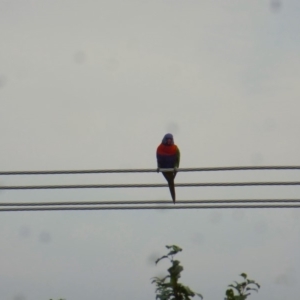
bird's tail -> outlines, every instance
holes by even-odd
[[[168,182],[169,188],[173,201],[174,205],[176,201],[175,187],[174,182],[174,178],[171,178],[173,179]]]
[[[174,205],[176,200],[175,187],[174,182],[174,178],[176,174],[174,174],[171,172],[163,172],[163,174],[168,183],[169,188],[173,201]]]

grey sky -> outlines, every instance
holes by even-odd
[[[155,150],[166,132],[172,132],[182,153],[181,167],[257,165],[299,165],[300,21],[300,4],[298,0],[274,1],[178,1],[88,1],[0,0],[0,169],[5,170],[25,170],[111,168],[155,168]],[[37,300],[62,297],[68,300],[119,299],[154,299],[154,289],[149,279],[166,271],[167,263],[154,267],[154,259],[163,254],[165,244],[177,244],[185,249],[179,257],[185,267],[182,280],[204,295],[205,299],[223,299],[226,285],[237,279],[240,272],[246,272],[264,286],[252,300],[294,298],[299,294],[300,210],[216,210],[212,211],[164,211],[2,213],[0,220],[0,298],[6,300]],[[0,201],[124,200],[171,199],[167,189],[124,190],[8,191],[0,193]],[[299,198],[299,187],[246,188],[177,188],[178,199]],[[0,177],[0,184],[119,183],[163,183],[162,174],[99,175],[8,177]],[[282,172],[266,172],[178,174],[177,182],[280,180],[300,180],[299,171]]]

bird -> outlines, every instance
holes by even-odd
[[[174,181],[177,173],[177,168],[179,168],[180,160],[180,151],[177,145],[174,144],[174,139],[172,133],[168,133],[164,135],[161,144],[157,148],[156,154],[157,162],[157,173],[161,168],[165,169],[169,168],[174,170],[170,172],[161,172],[167,181],[174,205],[176,200]]]

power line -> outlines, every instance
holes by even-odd
[[[48,175],[71,174],[88,174],[111,173],[150,173],[157,172],[157,169],[150,168],[152,169],[105,169],[83,170],[59,170],[37,171],[1,171],[0,175]],[[179,172],[197,172],[220,171],[229,171],[252,170],[300,170],[300,166],[236,166],[232,167],[215,167],[193,168],[180,168],[176,170]],[[159,170],[165,172],[169,171],[173,171],[173,169],[161,169]]]
[[[167,187],[167,184],[89,184],[85,185],[51,185],[17,186],[0,186],[0,190],[25,190],[46,189],[76,189],[99,188],[158,188]],[[300,185],[300,181],[295,181],[291,182],[285,181],[287,182],[227,182],[205,183],[178,183],[174,185],[177,187],[225,187],[246,186],[291,186]]]
[[[185,209],[255,209],[260,208],[258,209],[291,208],[300,208],[300,205],[290,204],[292,205],[211,205],[199,206],[201,205],[193,206],[175,206],[177,205],[171,206],[112,206],[102,206],[94,207],[96,206],[80,207],[29,207],[7,208],[1,208],[0,212],[9,212],[32,211],[70,211],[75,210],[79,211],[94,210],[162,210]]]
[[[65,206],[72,205],[76,206],[87,205],[119,205],[141,205],[158,204],[162,205],[163,204],[170,204],[170,201],[164,200],[157,200],[141,201],[136,201],[75,201],[53,202],[0,202],[0,206],[18,206],[22,207],[26,206],[30,207],[31,206]],[[227,199],[229,200],[192,200],[176,201],[176,205],[197,204],[218,204],[225,203],[229,204],[244,203],[300,203],[300,199],[253,199],[233,200]]]

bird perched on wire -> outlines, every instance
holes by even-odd
[[[162,141],[160,145],[158,146],[156,154],[157,160],[157,173],[161,169],[167,169],[169,168],[174,170],[170,172],[161,172],[167,181],[174,204],[175,204],[176,198],[174,182],[175,177],[177,173],[177,169],[180,163],[180,151],[178,147],[174,143],[173,135],[169,133],[164,136]]]

